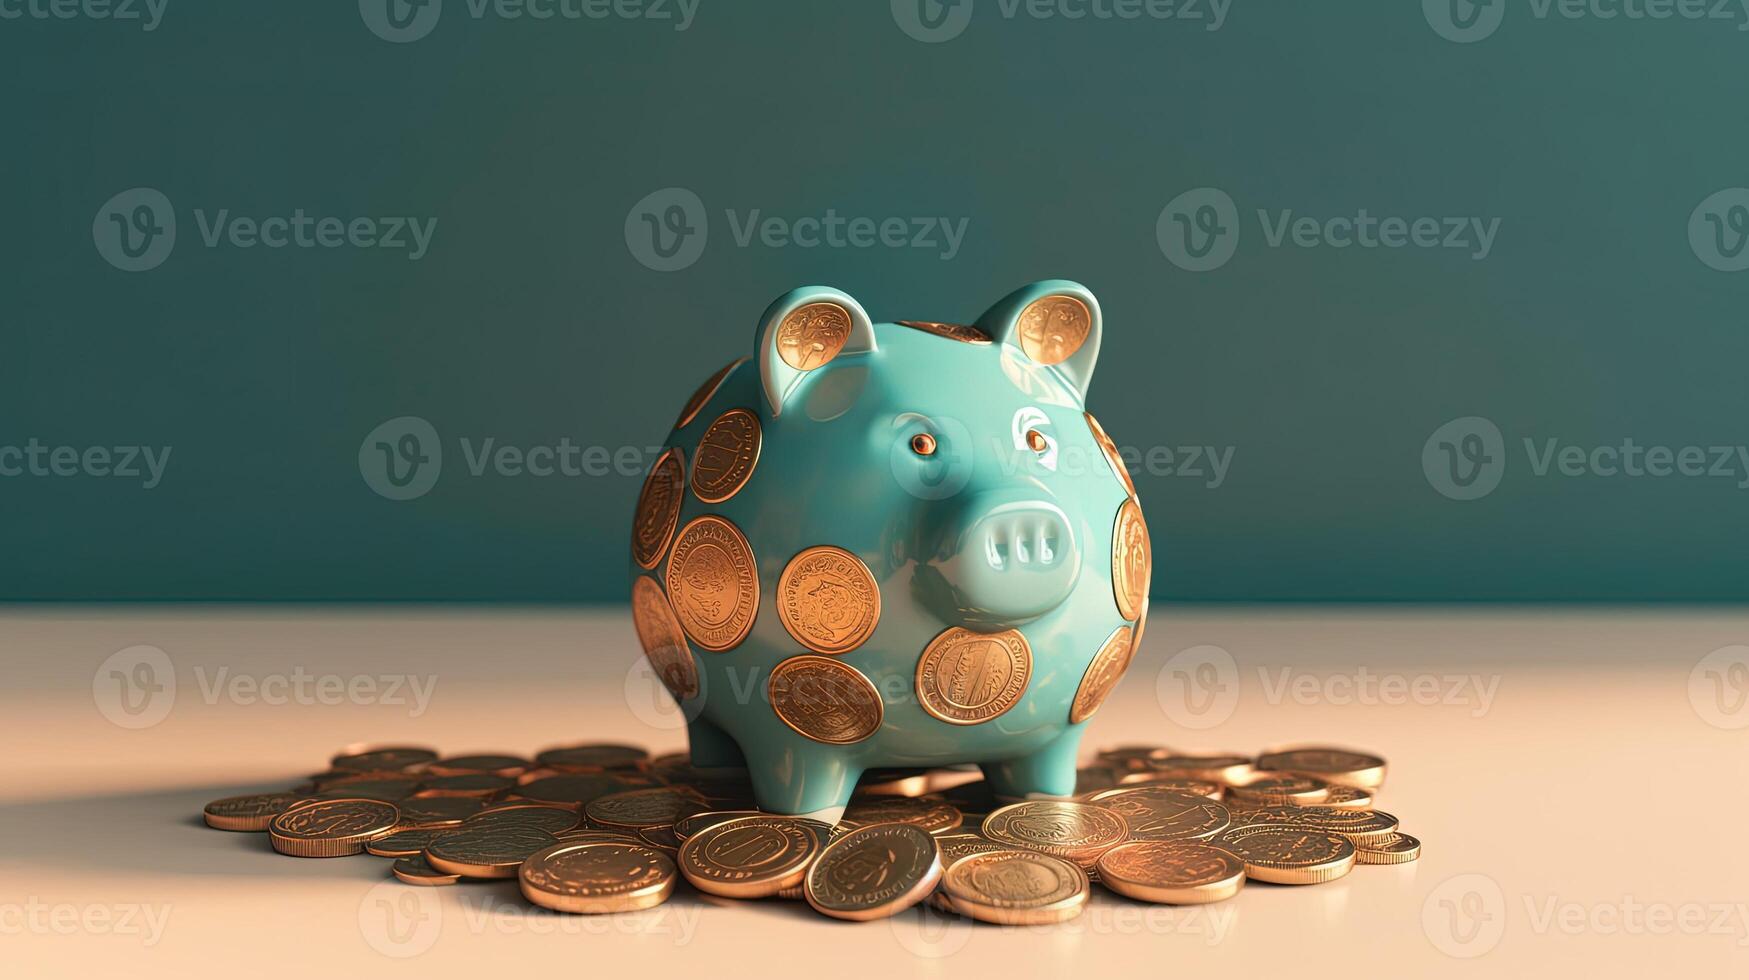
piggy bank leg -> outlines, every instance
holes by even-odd
[[[756,801],[760,809],[780,814],[806,816],[835,824],[847,805],[861,773],[860,767],[849,764],[840,748],[799,740],[756,753],[749,761],[749,771]]]
[[[981,767],[993,793],[999,797],[1015,799],[1067,797],[1074,793],[1077,777],[1077,763],[1083,726],[1076,724],[1035,752],[1011,759],[982,763]]]
[[[688,722],[688,736],[692,766],[702,768],[730,767],[741,768],[746,766],[744,755],[736,742],[718,726],[701,716]]]

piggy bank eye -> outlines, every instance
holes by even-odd
[[[920,456],[931,456],[937,451],[937,441],[934,436],[928,433],[918,433],[911,438],[910,445],[913,452]]]
[[[1025,434],[1025,442],[1034,452],[1043,453],[1049,448],[1048,442],[1043,434],[1036,429],[1028,429]]]

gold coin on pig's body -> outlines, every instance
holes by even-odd
[[[721,503],[733,497],[749,480],[758,462],[762,440],[760,424],[756,415],[746,409],[734,408],[725,412],[712,422],[701,437],[692,462],[691,484],[694,494],[704,503]]]
[[[938,720],[961,725],[980,724],[1002,715],[1017,704],[1025,692],[1032,674],[1032,650],[1022,633],[1012,629],[993,634],[979,633],[959,627],[949,627],[930,641],[919,658],[914,685],[923,709]]]
[[[674,428],[679,429],[686,427],[708,403],[731,372],[751,358],[741,357],[722,368],[706,380],[688,399],[675,423]]]
[[[814,652],[831,655],[848,654],[872,636],[880,617],[881,599],[879,587],[866,565],[857,556],[841,548],[823,545],[807,548],[792,558],[781,574],[777,587],[777,607],[781,623],[796,641]]]
[[[654,569],[660,562],[672,539],[684,498],[686,486],[684,455],[680,447],[669,447],[657,460],[646,477],[638,498],[634,512],[631,547],[634,559],[644,569]]]
[[[1071,703],[1069,714],[1070,724],[1077,724],[1092,716],[1118,684],[1129,664],[1132,651],[1131,630],[1129,626],[1121,626],[1114,631],[1100,648],[1087,668]]]
[[[1112,580],[1115,599],[1119,614],[1126,620],[1136,621],[1145,607],[1151,575],[1151,546],[1148,531],[1139,506],[1133,498],[1126,498],[1118,510],[1113,528],[1112,549]]]
[[[1124,486],[1129,496],[1133,498],[1137,496],[1137,491],[1117,446],[1094,416],[1090,413],[1084,413],[1084,417],[1095,439],[1113,472]]]
[[[1041,364],[1050,365],[1058,364],[1074,355],[1088,339],[1092,323],[1091,311],[1078,297],[1064,295],[1051,295],[1035,300],[1023,309],[1016,322],[1016,330],[1021,348],[1029,358]]]
[[[759,601],[759,580],[752,548],[738,527],[722,517],[709,514],[692,519],[681,531],[670,556],[666,571],[667,594],[686,636],[703,649],[714,652],[728,651],[738,645],[752,628]]]
[[[634,628],[650,666],[671,696],[680,702],[695,697],[699,689],[698,673],[682,627],[669,601],[653,578],[640,575],[633,583],[631,604]]]
[[[851,314],[843,307],[833,302],[815,302],[798,307],[785,315],[776,329],[775,346],[784,363],[797,371],[810,371],[829,362],[839,354],[849,338],[852,327]]]
[[[773,669],[767,687],[768,698],[774,712],[785,725],[809,739],[828,744],[851,744],[867,738],[879,729],[884,715],[884,708],[877,689],[860,671],[834,658],[814,655],[787,658]]]

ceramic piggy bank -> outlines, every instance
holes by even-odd
[[[646,655],[686,714],[694,766],[746,766],[758,804],[770,812],[837,816],[865,769],[976,763],[1001,797],[1060,796],[1073,793],[1081,730],[1123,674],[1141,637],[1151,565],[1149,540],[1136,495],[1116,448],[1083,404],[1101,345],[1101,313],[1093,294],[1073,281],[1043,281],[1013,292],[971,325],[913,321],[873,323],[858,302],[834,288],[802,287],[773,302],[756,328],[754,352],[710,376],[684,407],[639,496],[632,535],[632,611]]]

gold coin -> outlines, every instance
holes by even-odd
[[[1129,496],[1133,498],[1137,497],[1137,491],[1117,446],[1094,416],[1090,413],[1083,414],[1095,439],[1113,472],[1124,486]]]
[[[1168,775],[1159,773],[1136,773],[1127,775],[1119,785],[1123,788],[1152,788],[1167,789],[1204,797],[1217,802],[1222,802],[1224,786],[1215,782]]]
[[[1121,626],[1111,634],[1095,655],[1086,670],[1070,706],[1069,717],[1070,724],[1077,724],[1091,717],[1118,684],[1129,664],[1132,651],[1131,630],[1128,626]]]
[[[1382,837],[1371,839],[1357,847],[1356,863],[1376,865],[1401,864],[1417,860],[1420,854],[1421,842],[1412,836],[1398,832],[1393,832]]]
[[[1124,817],[1107,808],[1066,801],[1023,801],[998,808],[982,821],[982,835],[994,843],[1037,851],[1068,859],[1085,868],[1093,867],[1101,853],[1127,839],[1128,828]]]
[[[227,797],[206,804],[203,810],[203,817],[207,825],[216,829],[231,831],[266,831],[273,818],[304,797],[291,793],[265,793]]]
[[[710,377],[696,390],[686,403],[674,426],[675,429],[681,429],[689,424],[713,397],[724,380],[738,367],[750,358],[742,357],[725,366]]]
[[[669,858],[653,848],[615,842],[562,842],[527,857],[518,870],[519,886],[524,896],[535,905],[563,912],[587,914],[615,913],[645,909],[661,904],[672,894],[676,878],[676,868]]]
[[[901,823],[913,826],[932,834],[950,831],[962,825],[963,815],[955,806],[942,800],[923,797],[898,797],[888,796],[854,799],[842,815],[841,825],[856,828],[880,824]]]
[[[1149,597],[1144,595],[1140,611],[1135,621],[1132,638],[1131,659],[1140,651],[1149,613]]]
[[[942,885],[950,910],[972,918],[999,924],[1028,925],[1061,922],[1079,915],[1088,901],[1090,890],[1087,873],[1075,863],[1046,854],[1023,850],[1006,850],[969,855],[953,863],[944,873]]]
[[[821,839],[800,821],[776,816],[758,816],[734,819],[705,828],[690,836],[680,848],[678,862],[681,872],[700,891],[732,898],[763,898],[801,883],[810,863],[821,850]]]
[[[1148,771],[1156,761],[1171,755],[1171,750],[1162,746],[1148,745],[1121,745],[1100,749],[1095,756],[1095,762],[1121,772]]]
[[[1343,836],[1359,847],[1370,846],[1373,841],[1384,840],[1395,832],[1400,822],[1395,816],[1385,812],[1369,809],[1340,808],[1313,805],[1296,807],[1292,822],[1296,826],[1307,827]]]
[[[563,773],[543,776],[520,785],[516,791],[521,800],[579,809],[591,800],[626,788],[616,780],[601,774],[579,773]]]
[[[1117,608],[1125,620],[1137,620],[1147,599],[1151,572],[1151,550],[1148,532],[1139,506],[1132,497],[1119,506],[1114,526],[1112,548],[1112,579]]]
[[[745,409],[735,408],[725,412],[712,422],[701,437],[693,459],[691,483],[695,495],[704,503],[720,503],[733,497],[748,481],[757,463],[761,447],[761,429],[757,416]]]
[[[995,852],[1009,849],[990,841],[976,833],[955,831],[934,836],[940,851],[943,867],[949,866],[961,858],[974,854]]]
[[[459,830],[437,837],[424,850],[425,858],[435,870],[477,878],[511,878],[516,876],[519,865],[530,855],[558,843],[553,834],[533,826],[512,824]]]
[[[399,810],[394,804],[370,799],[335,799],[318,801],[284,811],[274,817],[269,826],[270,843],[277,852],[300,857],[328,857],[361,854],[368,842],[393,832],[399,819]]]
[[[1326,798],[1322,801],[1323,805],[1348,808],[1367,808],[1372,806],[1373,796],[1370,791],[1348,786],[1332,785],[1328,787]]]
[[[412,795],[421,785],[417,778],[409,777],[362,774],[325,781],[322,787],[322,795],[329,799],[353,798],[378,800],[384,802],[395,802]]]
[[[1100,883],[1118,894],[1141,901],[1171,904],[1201,904],[1229,899],[1240,890],[1245,881],[1245,865],[1233,853],[1201,842],[1150,840],[1124,843],[1104,853],[1097,864]]]
[[[1227,808],[1205,796],[1156,786],[1114,789],[1094,795],[1089,802],[1112,810],[1123,816],[1131,840],[1168,841],[1201,840],[1212,838],[1229,827],[1231,820]]]
[[[655,827],[671,827],[679,819],[704,808],[693,797],[677,789],[664,787],[628,791],[601,796],[589,802],[583,809],[590,821],[601,827],[637,830]]]
[[[851,331],[851,316],[845,308],[831,302],[817,302],[798,307],[787,314],[777,328],[775,342],[780,356],[787,365],[798,371],[809,371],[824,365],[838,355],[848,339]]]
[[[1253,761],[1252,757],[1233,754],[1180,755],[1169,754],[1152,762],[1152,770],[1161,775],[1213,781],[1229,786],[1242,784],[1253,778]]]
[[[464,820],[461,828],[469,830],[490,829],[512,826],[524,826],[555,833],[577,827],[581,820],[578,810],[550,804],[530,801],[514,801],[492,806]]]
[[[635,507],[632,534],[632,555],[639,565],[646,569],[653,569],[659,564],[671,541],[680,513],[686,486],[684,455],[680,447],[670,447],[658,458],[644,481]]]
[[[881,614],[881,589],[865,564],[855,554],[837,547],[824,545],[807,548],[790,560],[778,582],[777,608],[782,625],[797,642],[820,654],[843,654],[855,649],[872,636]]]
[[[967,725],[990,721],[1014,707],[1026,691],[1032,671],[1032,651],[1023,634],[1013,629],[991,634],[978,633],[959,627],[949,627],[929,642],[918,661],[915,684],[921,706],[933,717],[952,724]]]
[[[438,752],[422,747],[394,746],[361,746],[355,751],[350,751],[334,756],[330,763],[334,769],[358,772],[408,772],[417,771],[438,758]]]
[[[689,837],[710,826],[730,820],[750,816],[760,816],[763,812],[753,809],[719,810],[706,811],[683,817],[675,822],[671,828],[676,839],[683,843]]]
[[[921,828],[905,824],[882,824],[856,829],[827,845],[814,862],[805,877],[805,898],[815,910],[832,917],[851,920],[866,920],[889,917],[924,900],[936,887],[943,871],[935,839]]]
[[[1347,874],[1353,868],[1356,858],[1355,846],[1344,837],[1333,833],[1290,825],[1263,823],[1230,828],[1211,843],[1235,854],[1245,865],[1247,876],[1257,880],[1280,884],[1311,884],[1329,881]]]
[[[932,321],[899,320],[898,325],[920,330],[953,340],[978,345],[989,345],[993,339],[985,332],[973,326]]]
[[[1229,786],[1227,791],[1228,799],[1263,805],[1302,805],[1320,803],[1327,797],[1327,785],[1318,780],[1299,776],[1273,775],[1254,778],[1242,784]]]
[[[703,515],[689,522],[679,535],[666,570],[667,593],[686,636],[703,649],[714,652],[728,651],[740,643],[752,628],[759,600],[759,580],[753,552],[744,535],[732,522],[714,515]]]
[[[518,776],[530,767],[529,761],[519,757],[500,754],[477,754],[468,756],[449,757],[431,762],[427,770],[432,775],[445,776],[481,773],[510,777]]]
[[[641,575],[633,583],[631,604],[634,627],[651,668],[669,693],[679,702],[695,697],[699,690],[697,669],[680,623],[666,596],[653,578]]]
[[[401,812],[397,830],[428,829],[458,826],[467,818],[480,812],[485,806],[485,800],[469,797],[430,797],[403,800],[396,804]]]
[[[829,744],[848,744],[862,741],[880,728],[884,711],[878,691],[868,679],[853,667],[830,657],[803,655],[784,660],[773,669],[768,686],[768,697],[774,711],[783,723],[808,739]]]
[[[423,886],[438,886],[458,883],[461,875],[438,871],[427,862],[422,853],[396,858],[391,870],[395,877],[404,883]]]
[[[449,828],[399,830],[386,836],[378,838],[367,843],[365,849],[370,854],[383,857],[405,857],[422,854],[425,848],[437,838],[455,831]]]
[[[494,798],[514,788],[518,784],[515,779],[481,773],[456,776],[435,776],[422,779],[412,798],[424,799],[450,797],[471,797],[485,799]]]
[[[1041,364],[1055,365],[1074,355],[1085,343],[1091,330],[1092,318],[1090,310],[1079,298],[1066,295],[1051,295],[1035,300],[1022,311],[1017,322],[1020,345],[1029,358]]]
[[[1386,761],[1381,757],[1345,749],[1328,747],[1304,747],[1263,753],[1257,760],[1257,768],[1313,777],[1324,782],[1371,790],[1382,786],[1386,771]]]
[[[535,762],[542,767],[573,773],[592,773],[620,769],[642,769],[650,763],[649,751],[639,746],[608,743],[586,743],[546,749],[536,755]]]

